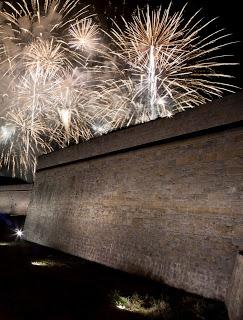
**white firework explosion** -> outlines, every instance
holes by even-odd
[[[119,57],[133,83],[136,92],[133,101],[150,109],[150,119],[154,119],[158,117],[170,116],[178,111],[197,106],[210,100],[214,97],[220,97],[225,92],[233,92],[233,86],[222,80],[231,77],[219,71],[219,67],[235,65],[235,63],[224,61],[225,55],[217,53],[231,42],[221,42],[230,35],[224,33],[223,29],[216,31],[206,36],[202,35],[205,28],[214,20],[204,23],[197,19],[198,12],[186,23],[183,18],[184,7],[181,11],[171,14],[171,5],[163,13],[162,8],[152,12],[148,6],[145,11],[139,9],[129,22],[124,20],[124,28],[116,27],[112,32],[111,36],[119,49],[114,53]]]
[[[184,9],[172,14],[171,5],[165,10],[138,9],[129,21],[124,20],[124,26],[116,26],[109,34],[101,30],[94,15],[89,13],[88,6],[79,11],[78,0],[47,0],[43,1],[32,0],[30,5],[24,0],[18,0],[14,5],[6,1],[0,11],[0,129],[0,165],[9,168],[13,175],[17,174],[24,177],[29,171],[34,173],[38,155],[51,151],[54,146],[64,147],[69,144],[127,126],[152,120],[158,117],[170,117],[179,111],[200,105],[216,97],[222,96],[224,92],[232,92],[235,88],[227,82],[229,76],[220,71],[222,67],[234,65],[226,54],[220,54],[224,48],[230,44],[229,35],[222,30],[217,30],[205,36],[207,28],[214,20],[204,23],[198,17],[198,12],[186,22],[184,18]],[[109,45],[105,45],[106,33],[109,37]]]

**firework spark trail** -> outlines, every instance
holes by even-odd
[[[155,46],[151,45],[149,55],[149,68],[148,74],[149,92],[149,102],[151,110],[150,109],[151,116],[151,120],[154,120],[157,116],[157,114],[155,108],[156,101],[157,95],[157,85],[156,68],[156,64],[154,52],[154,47]]]
[[[89,13],[89,7],[78,9],[78,0],[67,0],[63,3],[59,0],[32,0],[29,6],[25,0],[20,0],[14,5],[7,1],[0,9],[0,96],[1,100],[0,119],[0,165],[8,168],[12,173],[24,176],[30,171],[34,172],[38,155],[52,150],[53,145],[63,147],[71,143],[103,134],[118,128],[152,120],[158,117],[170,117],[176,112],[202,104],[216,97],[222,96],[223,92],[232,92],[235,88],[226,82],[229,76],[219,71],[222,66],[235,64],[226,61],[229,56],[217,53],[230,44],[223,30],[217,30],[206,36],[202,35],[212,21],[203,23],[198,17],[199,11],[186,22],[184,20],[184,9],[172,14],[171,5],[163,11],[161,7],[154,11],[148,7],[144,10],[138,9],[129,21],[124,20],[124,27],[120,27],[114,23],[115,27],[109,34],[101,30],[94,15]]]

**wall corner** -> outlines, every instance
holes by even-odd
[[[227,293],[226,301],[226,305],[228,309],[229,319],[232,320],[242,320],[243,318],[243,251],[239,251],[237,255],[235,264],[229,285],[229,287]]]

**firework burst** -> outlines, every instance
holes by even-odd
[[[148,6],[145,11],[138,9],[130,22],[124,20],[124,29],[118,27],[112,31],[112,38],[119,49],[115,53],[124,65],[129,78],[132,79],[135,93],[133,100],[138,106],[145,105],[150,114],[149,118],[154,119],[158,117],[172,116],[175,112],[196,106],[204,103],[210,100],[215,96],[222,96],[223,92],[232,92],[233,86],[226,83],[221,79],[231,77],[219,71],[219,67],[233,65],[234,63],[224,61],[226,55],[220,55],[218,51],[231,43],[221,42],[229,36],[222,29],[203,37],[204,29],[214,20],[204,23],[197,19],[198,12],[186,23],[183,18],[184,8],[179,12],[172,14],[170,5],[163,13],[161,8],[152,12]]]
[[[34,172],[36,167],[37,161],[36,154],[50,152],[52,149],[49,143],[43,137],[50,132],[49,127],[44,127],[42,121],[37,118],[34,119],[30,116],[26,118],[26,114],[18,112],[16,113],[10,112],[1,120],[6,124],[1,126],[0,138],[2,151],[0,159],[1,165],[5,167],[12,172],[13,176],[17,174],[24,177],[26,176],[28,172]]]
[[[0,12],[0,62],[1,84],[0,92],[2,103],[0,112],[1,120],[0,142],[2,151],[0,165],[5,166],[12,170],[13,176],[17,172],[22,175],[35,169],[37,155],[52,150],[52,144],[57,144],[62,147],[74,140],[76,144],[81,139],[87,139],[91,137],[91,120],[90,113],[87,108],[87,103],[95,78],[90,76],[91,72],[98,76],[99,72],[92,71],[96,68],[88,66],[95,63],[87,58],[97,42],[98,26],[94,22],[86,7],[77,11],[78,0],[66,1],[64,4],[55,0],[47,0],[43,3],[38,0],[33,0],[29,6],[25,0],[19,1],[13,6],[10,2],[6,2]]]
[[[231,43],[226,39],[230,36],[221,29],[205,36],[207,28],[214,20],[204,23],[198,17],[198,12],[186,22],[184,18],[184,9],[172,14],[171,5],[165,10],[138,9],[133,15],[130,21],[123,20],[124,26],[116,26],[108,35],[100,29],[95,16],[89,13],[88,7],[78,9],[78,0],[66,0],[63,4],[62,0],[32,0],[30,5],[24,0],[18,0],[15,5],[7,1],[0,9],[0,98],[1,103],[0,116],[0,165],[23,177],[29,172],[34,172],[38,155],[51,151],[54,146],[64,147],[72,142],[77,143],[81,140],[91,138],[122,127],[149,121],[159,117],[171,117],[178,111],[197,106],[234,89],[226,80],[230,77],[221,72],[221,67],[235,64],[225,60],[230,56],[220,55],[220,50]]]
[[[95,50],[98,46],[100,42],[99,31],[99,26],[96,24],[94,24],[92,18],[87,18],[89,19],[83,19],[82,21],[78,22],[70,27],[69,33],[71,37],[71,39],[69,42],[70,47],[78,50],[85,51],[91,51]]]

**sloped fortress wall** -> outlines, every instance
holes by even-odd
[[[115,132],[40,158],[39,165],[25,227],[25,235],[27,240],[51,247],[119,269],[151,277],[176,287],[212,298],[225,299],[238,250],[243,249],[243,107],[243,92],[242,92],[204,106],[178,114],[172,119],[161,119],[145,124]]]
[[[18,185],[12,185],[0,186],[0,213],[19,215],[26,215],[28,206],[30,201],[32,186],[31,184],[23,184]]]

